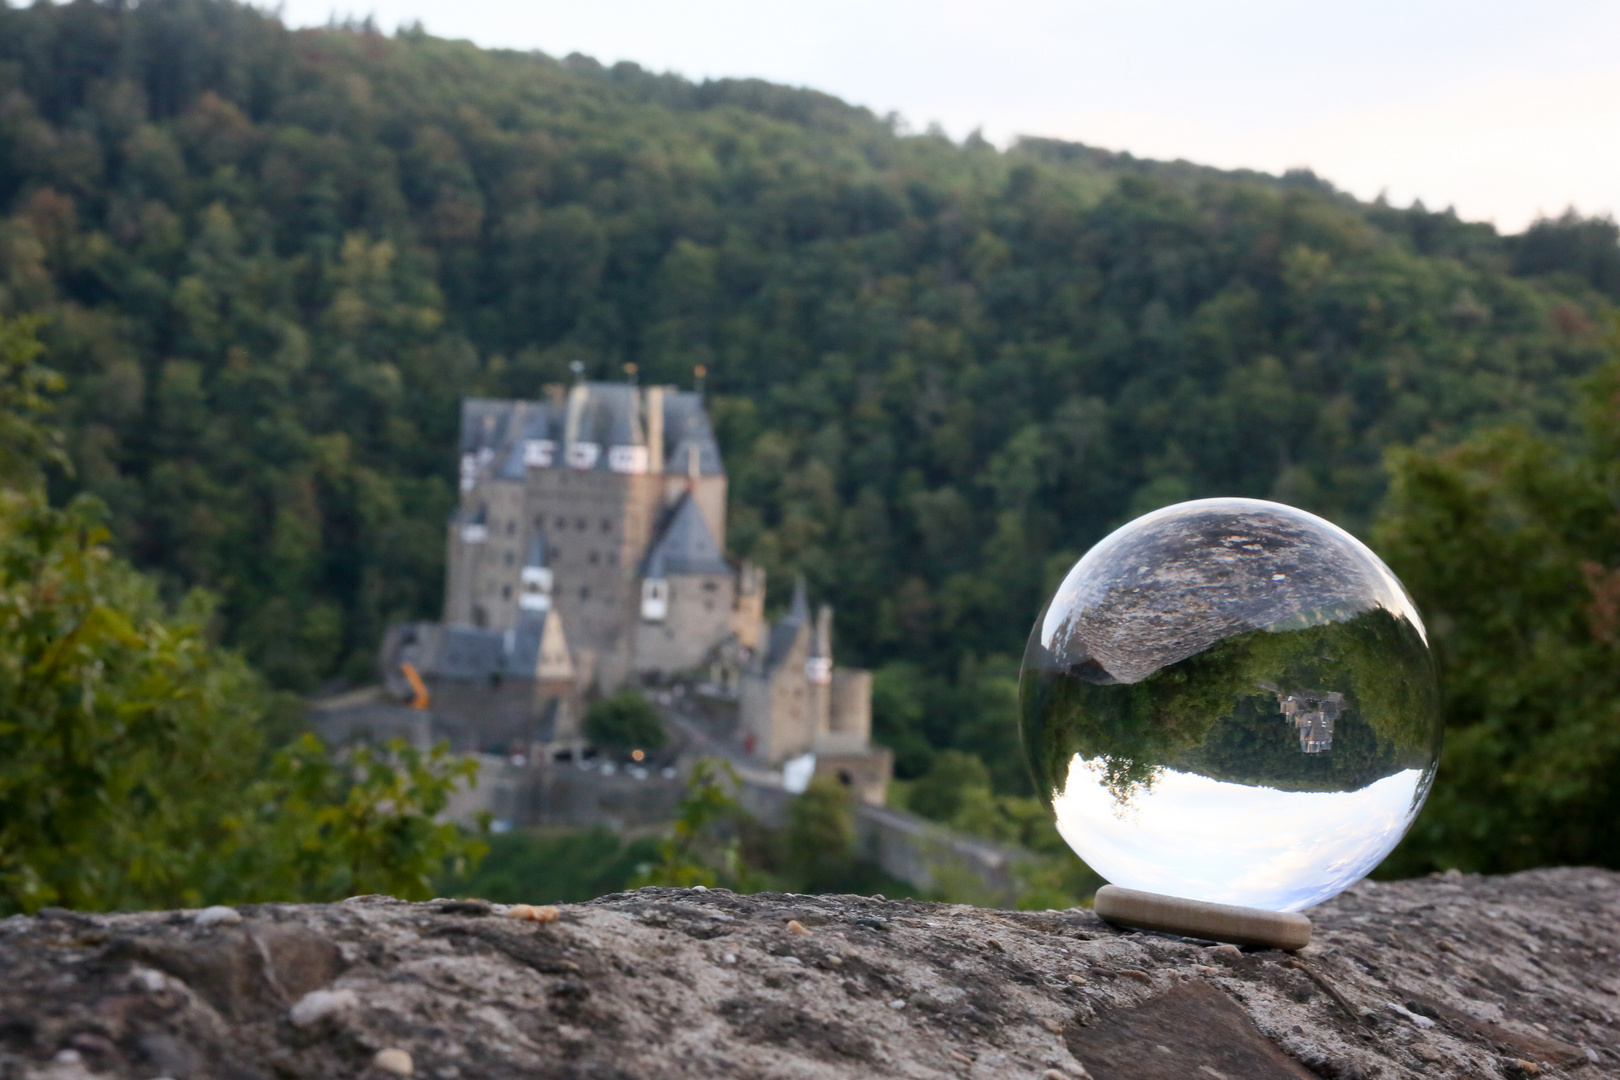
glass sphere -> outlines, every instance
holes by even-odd
[[[1181,503],[1140,517],[1103,539],[1071,569],[1034,626],[1019,679],[1022,738],[1038,791],[1052,809],[1059,833],[1084,861],[1113,884],[1163,895],[1292,912],[1322,902],[1364,877],[1392,850],[1415,818],[1431,786],[1442,738],[1437,682],[1423,624],[1404,587],[1376,555],[1344,530],[1307,512],[1272,502],[1224,497]]]

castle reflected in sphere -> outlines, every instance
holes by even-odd
[[[1210,499],[1178,504],[1141,517],[1102,540],[1071,569],[1033,628],[1020,679],[1021,734],[1038,791],[1052,809],[1059,832],[1082,859],[1113,884],[1167,895],[1293,912],[1323,901],[1365,876],[1393,849],[1414,819],[1432,783],[1442,737],[1437,684],[1423,624],[1403,586],[1373,552],[1339,527],[1301,510],[1258,499]]]

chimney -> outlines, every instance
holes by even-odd
[[[664,387],[654,385],[646,388],[645,393],[646,427],[646,436],[649,453],[649,472],[654,475],[661,474],[664,470]]]

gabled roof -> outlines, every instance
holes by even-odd
[[[643,577],[653,578],[675,575],[727,574],[732,572],[690,493],[683,495],[670,511],[657,540],[644,563]]]
[[[800,577],[796,582],[793,596],[788,613],[770,628],[763,664],[767,671],[774,669],[780,665],[794,645],[800,633],[809,631],[810,618],[804,579]]]
[[[697,453],[700,476],[724,475],[724,469],[712,428],[700,395],[688,392],[668,391],[664,395],[664,431],[666,471],[682,474],[690,474],[688,453]]]
[[[529,401],[468,398],[461,403],[460,453],[487,458],[497,479],[522,479],[524,442],[533,439],[549,439],[561,446],[570,436],[579,441],[596,443],[604,447],[648,445],[649,420],[645,413],[650,401],[641,387],[619,382],[588,382],[577,384],[566,399]],[[665,387],[662,393],[662,458],[666,472],[691,475],[694,460],[699,477],[721,476],[726,473],[702,396]],[[593,468],[610,468],[605,453]],[[564,466],[560,455],[556,466]]]
[[[459,624],[445,625],[425,624],[418,657],[423,674],[439,678],[477,680],[496,676],[544,680],[572,678],[572,667],[558,614],[554,610],[521,618],[513,629],[504,631]]]

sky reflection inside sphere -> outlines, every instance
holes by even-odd
[[[1219,499],[1183,503],[1139,518],[1104,539],[1072,568],[1033,630],[1020,679],[1021,732],[1038,791],[1052,808],[1058,831],[1081,858],[1114,884],[1163,894],[1277,910],[1298,910],[1336,895],[1377,866],[1409,828],[1430,788],[1440,745],[1438,690],[1423,624],[1403,587],[1373,552],[1337,526],[1297,509],[1259,500]]]
[[[1151,791],[1122,813],[1096,776],[1099,765],[1074,758],[1063,794],[1053,799],[1059,833],[1107,880],[1145,891],[1279,911],[1295,911],[1321,902],[1349,887],[1377,866],[1403,835],[1426,779],[1422,770],[1407,769],[1352,792],[1285,792],[1270,788],[1219,782],[1196,774],[1165,770],[1154,778]]]

